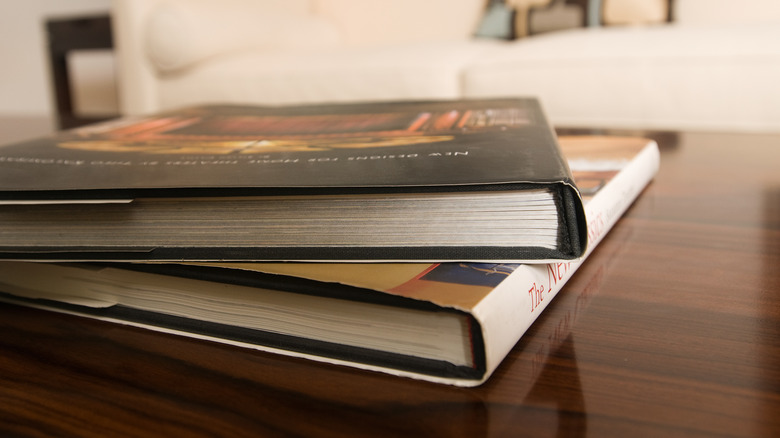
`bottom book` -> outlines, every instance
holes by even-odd
[[[475,386],[484,382],[658,171],[659,153],[655,142],[633,137],[582,137],[561,137],[560,142],[586,204],[589,243],[585,256],[579,260],[535,265],[468,263],[413,264],[255,263],[229,263],[169,264],[0,262],[0,299],[8,301],[246,347],[458,386]]]

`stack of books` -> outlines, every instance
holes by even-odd
[[[0,299],[7,301],[294,356],[460,386],[474,386],[483,383],[656,173],[660,159],[655,142],[637,138],[597,137],[556,137],[535,99],[492,99],[280,107],[200,106],[141,118],[124,118],[0,148]]]

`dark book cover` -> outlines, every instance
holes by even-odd
[[[482,100],[374,103],[280,107],[210,106],[188,108],[141,118],[125,118],[59,133],[52,136],[0,147],[0,204],[125,200],[144,198],[247,197],[255,196],[387,193],[408,193],[516,190],[539,186],[549,187],[560,197],[562,218],[567,229],[567,259],[580,255],[583,249],[582,204],[554,135],[536,99],[490,99]],[[35,212],[22,213],[18,206],[4,204],[0,210],[0,221],[25,219]],[[278,252],[270,258],[298,258],[293,254]],[[218,256],[208,250],[199,252],[198,258]],[[153,248],[155,244],[143,244],[143,252]],[[56,217],[55,210],[40,213]],[[128,213],[118,211],[119,220]],[[232,252],[230,258],[244,258]]]
[[[571,181],[570,173],[557,147],[555,137],[535,100],[502,100],[334,105],[291,107],[208,106],[173,111],[144,118],[127,118],[64,132],[49,137],[0,147],[0,195],[4,199],[34,197],[36,192],[65,198],[98,191],[100,196],[135,196],[140,189],[184,189],[375,188],[488,185],[514,183]]]

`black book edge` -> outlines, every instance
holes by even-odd
[[[64,262],[69,261],[124,261],[128,262],[139,261],[165,262],[174,261],[258,261],[315,260],[325,262],[331,262],[355,260],[374,260],[377,252],[381,252],[383,260],[427,261],[434,262],[457,261],[520,260],[572,260],[578,258],[573,254],[540,247],[517,248],[489,246],[491,247],[387,247],[351,248],[343,247],[247,248],[194,247],[180,248],[125,248],[102,251],[86,248],[82,251],[77,248],[68,249],[41,247],[34,250],[5,249],[0,255],[0,260],[35,260]]]
[[[552,257],[550,258],[576,259],[582,257],[585,253],[587,249],[588,240],[587,219],[585,213],[583,200],[579,191],[572,181],[564,183],[561,193],[561,201],[557,205],[564,210],[558,213],[565,231],[561,234],[566,239],[570,239],[568,242],[564,241],[560,252],[564,253],[562,257]],[[568,253],[565,252],[568,247]]]
[[[153,199],[158,198],[257,198],[277,196],[306,196],[351,195],[413,194],[518,191],[542,188],[554,188],[562,184],[570,184],[570,180],[546,182],[522,182],[499,184],[476,184],[408,186],[340,186],[310,187],[227,187],[128,188],[68,190],[38,190],[24,191],[0,190],[0,200],[10,203],[25,201],[76,203],[80,201],[130,201],[143,198]]]

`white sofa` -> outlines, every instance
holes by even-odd
[[[115,0],[113,15],[119,69],[120,103],[123,114],[141,114],[198,103],[286,104],[380,100],[440,99],[519,95],[539,97],[553,123],[560,126],[591,126],[620,128],[764,131],[780,132],[780,7],[778,0],[672,0],[672,22],[573,28],[507,41],[473,37],[485,10],[486,0]],[[621,2],[641,14],[643,6],[658,4],[659,0],[601,0],[602,16]]]

